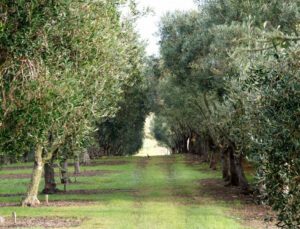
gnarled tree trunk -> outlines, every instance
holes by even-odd
[[[53,194],[57,192],[58,191],[56,187],[55,178],[55,174],[53,165],[53,161],[49,161],[51,162],[46,163],[44,168],[44,172],[45,186],[43,192],[45,194]]]
[[[74,174],[76,175],[80,174],[80,164],[79,159],[76,159],[74,162]]]
[[[239,187],[240,185],[241,189],[247,192],[249,191],[249,185],[244,173],[244,170],[242,164],[242,156],[240,155],[234,155],[234,160],[236,171],[238,177],[239,183]]]
[[[215,152],[213,152],[211,153],[210,164],[210,168],[213,170],[217,170],[217,160],[216,156],[217,156]]]
[[[242,190],[248,192],[249,190],[249,185],[244,173],[244,171],[242,163],[242,155],[240,154],[236,154],[235,151],[235,147],[234,145],[230,145],[222,154],[222,167],[223,177],[225,181],[228,181],[227,185],[239,186]]]
[[[67,184],[69,183],[68,170],[68,164],[67,160],[64,160],[60,162],[61,172],[61,183],[63,184]]]
[[[80,174],[80,164],[79,157],[75,157],[77,158],[74,160],[74,170],[75,182],[77,182],[77,175]]]
[[[238,186],[239,186],[239,178],[237,172],[236,166],[235,164],[234,149],[233,147],[229,147],[228,151],[229,153],[230,174],[229,185]]]
[[[210,161],[209,158],[209,146],[208,141],[206,137],[202,137],[204,138],[200,139],[201,143],[201,150],[200,154],[203,159],[204,162],[208,162]]]
[[[222,168],[222,176],[225,182],[228,182],[230,179],[230,174],[229,167],[230,169],[229,161],[228,150],[226,149],[224,150],[222,150],[221,158]]]
[[[87,151],[85,151],[83,155],[83,161],[84,165],[89,165],[91,160],[89,155]]]
[[[35,152],[34,165],[32,174],[31,181],[29,185],[26,197],[22,202],[22,206],[35,206],[40,204],[40,202],[38,199],[38,195],[39,185],[41,180],[44,164],[42,156],[43,150],[44,149],[40,146],[38,146]]]

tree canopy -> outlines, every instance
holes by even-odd
[[[279,214],[280,227],[297,228],[300,222],[299,185],[300,164],[299,157],[299,95],[299,1],[236,1],[218,0],[204,2],[199,1],[199,11],[169,13],[162,20],[160,27],[161,76],[157,87],[160,104],[153,127],[153,131],[157,138],[176,152],[197,152],[213,164],[219,151],[222,162],[224,179],[245,188],[249,187],[243,173],[241,160],[245,157],[257,164],[258,180],[262,200],[271,205]],[[207,148],[211,152],[207,155]],[[235,171],[229,168],[236,167]]]
[[[96,123],[115,116],[119,112],[121,104],[126,98],[125,94],[138,83],[141,72],[143,51],[132,26],[133,21],[129,18],[121,20],[121,14],[118,8],[125,1],[61,1],[5,1],[1,3],[1,31],[0,42],[1,58],[0,68],[1,76],[0,86],[1,94],[0,98],[2,107],[0,111],[1,123],[0,143],[2,158],[12,158],[17,159],[27,151],[34,150],[36,166],[25,204],[32,205],[38,203],[36,195],[43,165],[51,159],[53,155],[66,145],[72,143],[73,147],[77,146],[83,148],[84,144],[96,130]]]

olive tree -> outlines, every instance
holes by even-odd
[[[130,36],[123,36],[128,32],[127,28],[120,23],[120,14],[117,9],[119,2],[104,1],[94,2],[68,1],[37,1],[24,4],[20,1],[6,1],[1,4],[1,18],[1,52],[6,55],[1,61],[0,69],[1,73],[1,152],[7,155],[20,155],[33,147],[35,154],[34,167],[30,184],[23,205],[34,205],[39,204],[37,197],[39,185],[44,165],[66,142],[70,137],[75,142],[80,142],[83,136],[91,134],[95,129],[94,124],[97,119],[114,116],[118,109],[118,103],[122,98],[124,85],[131,85],[135,76],[128,73],[126,68],[130,63],[127,42],[131,43]]]

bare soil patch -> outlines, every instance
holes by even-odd
[[[127,161],[123,161],[119,160],[121,161],[117,160],[119,161],[93,161],[91,162],[87,165],[85,166],[93,166],[108,165],[120,165],[129,164],[129,162]]]
[[[79,174],[76,175],[76,177],[85,176],[96,176],[101,175],[114,174],[119,173],[122,171],[110,170],[97,170],[93,171],[83,171]]]
[[[119,160],[117,161],[93,161],[86,165],[84,164],[80,165],[84,168],[84,167],[93,166],[110,165],[122,165],[127,164],[130,162],[123,160],[124,161]],[[33,167],[33,165],[14,165],[16,166],[2,167],[1,170],[8,171],[19,170],[32,169]],[[68,167],[73,167],[73,164],[71,163],[70,162]],[[54,163],[54,167],[56,168],[59,166],[55,164]]]
[[[56,201],[51,201],[51,198],[48,204],[47,204],[42,200],[44,199],[40,199],[41,202],[39,206],[31,207],[31,208],[48,207],[61,207],[78,206],[86,206],[95,205],[99,202],[93,201],[80,201],[76,200],[72,201],[60,201],[54,200]],[[0,207],[19,207],[20,205],[20,203],[0,203]]]
[[[16,224],[14,224],[13,220],[9,218],[6,218],[4,224],[0,224],[0,228],[17,228],[32,227],[53,228],[67,228],[80,226],[82,222],[82,219],[74,218],[51,217],[34,217],[36,218],[30,217],[19,217]]]
[[[76,195],[86,195],[103,194],[122,193],[130,193],[134,194],[134,193],[138,192],[138,190],[132,189],[102,189],[103,190],[99,189],[95,190],[70,190],[66,192],[60,192],[56,194],[61,195],[67,194]]]
[[[268,228],[269,229],[273,229],[278,228],[276,225],[276,216],[274,212],[268,207],[260,205],[250,204],[246,204],[234,209],[231,212],[227,213],[231,216],[233,215],[242,219],[244,225],[248,226],[252,228],[260,229],[264,229]]]
[[[173,164],[174,165],[176,162],[176,157],[173,155],[168,155],[170,156],[165,156],[160,159],[162,160],[152,163],[155,165],[163,167],[165,170],[170,170]],[[169,173],[171,171],[167,172]]]
[[[18,166],[14,166],[6,167],[2,167],[1,170],[7,170],[5,171],[10,170],[19,170],[32,169],[33,167],[33,165],[22,165]]]
[[[209,197],[213,198],[214,200],[225,201],[234,201],[238,200],[243,202],[244,203],[253,203],[253,197],[250,195],[244,195],[238,187],[225,187],[225,184],[222,179],[203,179],[199,181],[200,188],[199,190],[200,194]]]
[[[144,158],[139,158],[136,163],[137,165],[137,170],[138,168],[137,172],[139,172],[140,169],[146,168],[149,163],[151,159],[152,158],[142,157]]]
[[[0,194],[0,197],[20,197],[25,196],[25,193],[10,193],[6,194]],[[0,206],[2,206],[2,203],[0,203]]]
[[[0,179],[27,179],[31,178],[31,174],[2,174],[1,176],[0,174]]]
[[[199,165],[199,164],[204,162],[202,157],[196,154],[187,154],[184,159],[185,162],[190,165]]]
[[[20,203],[17,203],[13,202],[15,203],[1,202],[0,205],[0,207],[13,207],[20,206]]]
[[[85,190],[81,189],[79,190],[67,190],[66,192],[62,191],[58,191],[55,195],[67,195],[65,194],[72,195],[88,195],[103,194],[122,193],[130,193],[135,194],[139,191],[135,189],[103,189],[89,190]],[[22,197],[26,194],[22,193],[16,193],[12,194],[0,194],[0,197]],[[0,203],[0,207],[11,206],[16,206],[19,204],[13,203]],[[73,201],[76,203],[79,203],[75,201]]]
[[[87,177],[103,175],[118,173],[121,171],[109,170],[96,170],[94,171],[83,171],[79,174],[76,175],[76,177],[83,177],[87,176]],[[31,178],[31,174],[2,174],[1,176],[0,174],[0,179],[27,179]],[[58,172],[57,174],[56,172],[55,176],[59,176]],[[70,174],[71,178],[73,175],[74,174]]]
[[[64,207],[79,206],[77,207],[83,206],[87,206],[96,205],[99,203],[95,201],[76,201],[78,200],[70,201],[51,201],[51,199],[47,205],[45,202],[41,202],[41,205],[37,207],[42,207],[46,206],[53,207]]]
[[[278,228],[274,225],[276,224],[275,219],[275,214],[269,207],[261,205],[255,204],[253,195],[247,195],[243,194],[239,188],[235,187],[225,187],[222,179],[205,179],[199,181],[200,188],[199,195],[202,196],[208,197],[213,200],[229,202],[236,201],[240,201],[241,205],[235,208],[228,213],[231,217],[233,215],[242,220],[244,224],[250,227],[257,228]],[[264,221],[268,219],[274,220],[272,222]]]

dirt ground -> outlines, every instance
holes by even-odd
[[[276,218],[275,214],[269,207],[261,205],[255,203],[254,197],[250,194],[244,194],[239,188],[235,187],[225,187],[222,179],[207,179],[199,181],[199,185],[202,187],[199,191],[200,196],[204,196],[209,198],[215,201],[223,201],[227,203],[234,201],[238,201],[242,204],[231,212],[228,212],[229,215],[233,214],[241,218],[247,226],[255,228],[266,228],[267,225],[269,229],[276,228]]]
[[[117,173],[120,171],[104,170],[95,170],[93,171],[81,171],[80,174],[77,174],[76,177],[87,177],[98,176],[110,174]],[[31,174],[1,174],[0,177],[0,179],[27,179],[31,178]],[[54,173],[56,174],[54,175],[59,177],[59,175],[58,173]]]
[[[27,217],[20,217],[22,218],[17,218],[16,224],[12,218],[6,219],[4,224],[0,224],[0,228],[22,228],[26,227],[28,228],[33,227],[54,228],[59,228],[76,227],[80,225],[82,221],[82,219],[73,218],[49,217],[41,217],[37,218]]]

